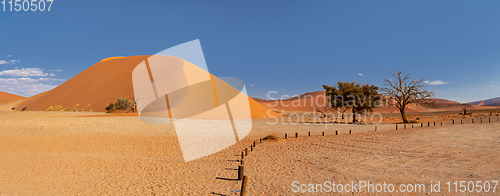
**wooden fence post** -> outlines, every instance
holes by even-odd
[[[296,139],[298,137],[298,133],[296,131],[295,135]]]
[[[396,130],[398,130],[398,125],[396,125]]]
[[[238,180],[243,180],[244,172],[244,165],[239,165],[238,168]]]
[[[246,196],[246,190],[248,181],[248,177],[247,176],[243,176],[241,191],[240,196]]]
[[[285,133],[285,139],[287,139],[287,133]]]
[[[338,135],[338,131],[336,129],[335,134],[336,135]]]
[[[377,130],[377,126],[375,126],[375,133]]]
[[[249,155],[248,154],[248,148],[245,148],[245,156]]]
[[[351,134],[351,130],[349,130],[349,134]]]
[[[309,130],[308,135],[309,136],[311,136],[311,132]]]
[[[322,135],[323,137],[325,135],[323,130]]]

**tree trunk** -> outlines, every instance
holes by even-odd
[[[353,107],[352,109],[353,119],[352,121],[354,125],[357,121],[356,118],[356,111]]]
[[[405,110],[403,107],[401,110],[400,108],[400,113],[404,123],[408,123],[408,121],[406,117]]]

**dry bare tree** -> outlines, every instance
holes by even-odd
[[[137,108],[140,103],[140,101],[143,99],[140,97],[129,97],[129,100],[131,100],[131,109],[132,113],[133,113],[137,112]]]
[[[402,119],[404,123],[408,123],[405,111],[408,105],[412,104],[426,107],[430,106],[434,106],[434,93],[426,90],[423,84],[423,78],[417,78],[411,81],[409,74],[404,75],[400,70],[395,74],[391,74],[397,79],[394,81],[387,79],[384,80],[387,87],[382,89],[385,93],[389,102],[399,109]]]

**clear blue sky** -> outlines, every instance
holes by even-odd
[[[125,0],[93,1],[69,1],[55,0],[50,12],[0,12],[0,90],[27,96],[46,90],[67,80],[106,57],[153,54],[170,47],[196,39],[200,39],[210,71],[217,76],[237,77],[246,82],[250,96],[265,98],[268,90],[291,95],[320,90],[323,84],[334,84],[338,81],[356,81],[382,86],[384,78],[399,70],[429,81],[427,88],[436,92],[436,97],[463,102],[500,97],[500,1],[337,1],[256,1],[229,0],[225,1],[129,1]]]

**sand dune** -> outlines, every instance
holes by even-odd
[[[45,111],[48,107],[60,105],[63,109],[68,108],[74,108],[78,110],[87,111],[105,112],[105,107],[110,103],[114,103],[119,98],[127,98],[133,100],[134,94],[132,79],[132,72],[136,66],[150,56],[133,56],[129,57],[114,57],[105,59],[95,64],[69,80],[52,90],[29,98],[17,105],[16,111],[26,106],[28,111]],[[271,112],[268,115],[268,109],[250,98],[249,99],[252,114],[252,118],[266,118],[278,114]]]
[[[303,94],[302,95],[279,101],[273,100],[269,100],[253,98],[258,102],[266,106],[275,110],[281,111],[292,112],[313,112],[315,107],[323,112],[328,99],[324,92],[325,91],[316,91]],[[492,106],[496,106],[500,106],[500,100],[496,102],[494,98],[487,102],[491,104],[483,104],[475,105],[471,103],[462,104],[462,103],[444,99],[435,99],[435,107],[427,107],[411,105],[407,108],[406,113],[417,112],[424,112],[447,111],[460,111],[463,107],[467,107],[470,110],[476,110],[491,109],[496,108]],[[399,113],[398,109],[394,107],[383,106],[378,108],[374,109],[374,112],[383,113]],[[347,111],[348,114],[351,111]],[[494,103],[499,103],[497,105]]]
[[[3,103],[17,101],[23,99],[25,99],[25,97],[4,92],[0,92],[0,103]]]
[[[486,106],[500,106],[500,97],[496,97],[498,98],[487,99],[489,100],[484,100],[482,103]]]

